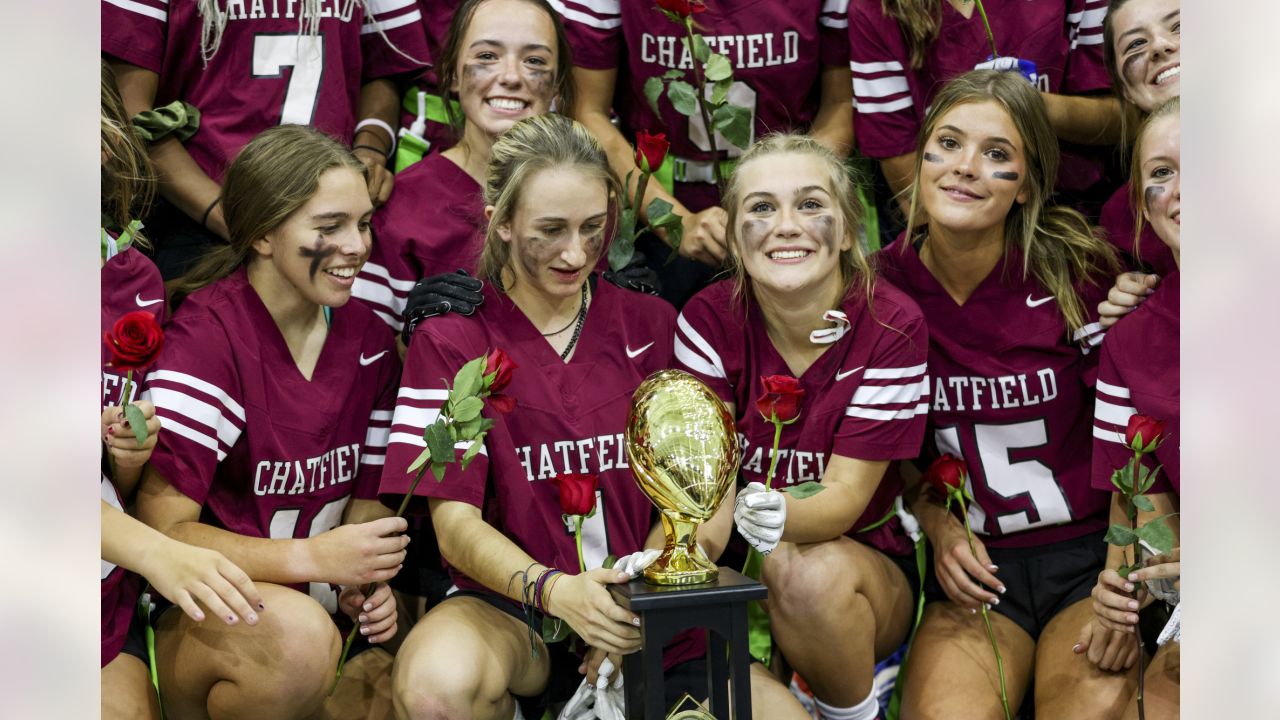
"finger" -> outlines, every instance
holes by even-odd
[[[1123,656],[1122,670],[1127,670],[1133,667],[1137,660],[1138,654],[1138,648],[1136,642],[1129,644]]]
[[[1118,670],[1121,666],[1122,641],[1124,636],[1117,633],[1111,633],[1109,642],[1107,642],[1100,667],[1105,670]]]
[[[997,592],[1004,591],[1004,585],[992,572],[991,568],[995,567],[987,557],[984,562],[977,558],[964,545],[957,545],[954,557],[963,572],[963,578],[957,578],[959,585],[967,592],[981,598],[983,602],[998,603],[998,595],[977,585],[978,582]],[[978,545],[977,550],[980,555],[985,556],[985,551]]]
[[[1143,568],[1129,575],[1130,580],[1136,582],[1180,577],[1180,562],[1168,562]]]
[[[374,201],[375,205],[382,205],[388,200],[394,186],[394,176],[388,171],[384,171],[383,176],[378,188],[377,199]]]
[[[364,635],[369,638],[371,642],[379,642],[383,639],[394,635],[397,617],[394,602],[391,605],[391,611],[388,616],[379,620],[371,620],[366,623],[362,623],[360,627],[360,632]]]
[[[607,608],[601,608],[601,613],[610,623],[618,626],[617,632],[627,637],[639,634],[639,617],[629,610],[610,601]]]
[[[948,567],[950,578],[960,598],[963,598],[963,604],[972,609],[984,603],[993,603],[998,602],[998,597],[978,585],[967,571],[963,565],[957,564]]]
[[[367,523],[376,534],[380,536],[384,536],[407,532],[407,518],[393,516],[372,521]]]
[[[1078,640],[1072,649],[1074,653],[1081,654],[1086,653],[1090,645],[1093,632],[1094,623],[1090,622],[1085,622],[1078,636]]]
[[[250,606],[260,611],[265,609],[261,596],[251,579],[240,568],[229,561],[225,559],[218,564],[218,571],[227,581],[234,585],[241,595]]]
[[[1109,590],[1113,592],[1131,592],[1135,589],[1133,584],[1120,577],[1117,571],[1113,569],[1108,569],[1099,574],[1099,591],[1105,590]]]
[[[403,563],[392,568],[389,568],[376,570],[370,573],[366,582],[387,582],[396,576],[403,566]]]
[[[1137,612],[1140,606],[1139,601],[1129,596],[1118,594],[1102,588],[1095,588],[1094,599],[1095,610],[1100,609],[1106,612],[1097,612],[1118,622],[1123,622],[1122,616],[1127,616]]]
[[[227,625],[234,625],[240,620],[214,591],[208,586],[202,583],[191,589],[192,594],[215,616],[221,618]]]
[[[186,615],[196,622],[203,622],[205,618],[204,612],[194,600],[188,592],[181,590],[171,600],[181,608]]]
[[[749,522],[744,522],[743,526],[747,533],[759,541],[772,544],[776,544],[781,539],[783,532],[781,527],[759,526]]]
[[[780,510],[754,510],[748,509],[743,515],[743,521],[759,527],[768,528],[779,528],[783,527],[785,520],[785,513]]]
[[[767,492],[763,493],[755,493],[744,495],[743,503],[748,509],[761,511],[778,510],[784,503],[781,493],[773,492]]]
[[[221,598],[232,613],[239,617],[244,618],[247,624],[253,625],[257,623],[258,619],[257,615],[234,586],[219,574],[215,572],[207,581],[210,588]]]
[[[1106,642],[1099,638],[1090,645],[1086,654],[1089,661],[1095,665],[1100,665],[1104,657],[1106,648]]]

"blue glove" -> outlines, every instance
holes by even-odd
[[[993,58],[989,56],[987,60],[974,66],[974,70],[986,69],[1017,72],[1029,81],[1033,86],[1037,86],[1038,77],[1036,64],[1032,61],[1011,57],[1005,57]]]

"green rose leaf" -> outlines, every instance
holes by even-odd
[[[685,71],[678,69],[672,69],[665,72],[661,77],[666,80],[681,79],[685,76]]]
[[[1145,512],[1153,512],[1155,508],[1150,499],[1143,495],[1135,495],[1132,500],[1134,506],[1138,509]]]
[[[730,104],[726,104],[716,108],[713,114],[712,120],[714,128],[723,135],[725,139],[737,147],[745,149],[750,145],[752,130],[752,112],[746,108]]]
[[[1169,553],[1177,542],[1173,532],[1165,521],[1170,516],[1166,515],[1149,521],[1137,529],[1136,535],[1160,553]]]
[[[484,370],[486,363],[486,356],[481,356],[466,363],[459,371],[455,379],[455,384],[450,392],[449,399],[451,403],[456,403],[467,397],[478,395],[482,388]]]
[[[732,77],[732,68],[727,58],[723,55],[713,53],[706,59],[705,74],[706,79],[713,82],[718,82]]]
[[[668,97],[676,110],[685,116],[692,117],[698,112],[698,103],[693,86],[686,82],[679,80],[670,81],[667,91]]]
[[[448,462],[454,458],[454,442],[444,422],[438,421],[424,428],[424,438],[433,460],[433,473],[435,464]]]
[[[470,463],[480,452],[484,445],[481,439],[473,441],[464,453],[461,460],[461,466],[464,471]]]
[[[476,419],[480,414],[483,409],[483,400],[476,396],[468,396],[453,405],[453,417],[457,423],[467,423]],[[460,436],[463,432],[462,428],[459,428]]]
[[[706,64],[711,54],[711,52],[703,36],[699,34],[693,34],[693,56],[700,62]],[[680,39],[684,48],[688,51],[689,45],[689,39],[687,36]]]
[[[1131,484],[1128,480],[1127,466],[1124,468],[1115,470],[1111,475],[1111,482],[1116,489],[1121,493],[1127,496],[1131,491]]]
[[[710,98],[710,102],[714,105],[721,105],[727,100],[727,96],[734,82],[731,75],[721,80],[715,82]]]
[[[1159,474],[1162,469],[1162,465],[1157,467],[1149,473],[1140,486],[1140,491],[1145,493],[1147,491],[1153,486]]]
[[[813,496],[825,490],[825,486],[820,483],[813,481],[807,481],[781,490],[790,494],[798,500]]]
[[[658,101],[664,88],[664,84],[662,78],[654,76],[647,79],[644,84],[643,91],[646,98],[655,115],[660,115],[660,111],[658,105]]]
[[[432,456],[429,448],[424,448],[414,461],[410,465],[407,469],[407,472],[412,473],[416,471],[424,465]]]
[[[1122,546],[1128,546],[1133,544],[1136,540],[1137,536],[1130,528],[1120,525],[1111,525],[1108,529],[1104,539],[1108,544]]]
[[[125,417],[136,440],[138,447],[143,447],[148,436],[146,420],[142,410],[132,403],[127,403],[123,409]]]
[[[432,462],[430,467],[431,471],[437,482],[442,481],[448,466],[447,463],[441,462]]]
[[[611,554],[607,556],[601,566],[606,569],[612,569],[619,559],[616,555]]]
[[[636,220],[635,210],[630,207],[623,209],[617,233],[610,246],[608,259],[611,270],[618,271],[625,267],[630,261],[634,253],[634,232]]]

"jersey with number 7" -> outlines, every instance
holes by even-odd
[[[1102,331],[1094,311],[1106,290],[1089,286],[1082,295],[1089,322],[1071,338],[1054,297],[1033,278],[1023,278],[1021,254],[1011,249],[962,306],[956,303],[920,259],[915,247],[903,248],[901,238],[875,256],[885,277],[917,301],[929,324],[929,368],[933,381],[929,427],[937,453],[951,453],[966,460],[975,502],[970,505],[970,521],[989,547],[1029,547],[1070,539],[1105,527],[1110,495],[1091,487],[1092,420]]]
[[[221,41],[206,66],[201,55],[202,20],[196,0],[102,0],[102,53],[159,74],[155,103],[158,107],[180,99],[200,109],[200,129],[185,144],[191,156],[206,174],[217,181],[245,143],[262,130],[281,124],[312,125],[348,144],[352,139],[361,84],[374,79],[422,69],[427,52],[420,11],[414,0],[366,0],[372,16],[363,11],[366,3],[350,0],[321,0],[319,31],[314,35],[300,33],[299,14],[304,3],[297,0],[219,0],[215,3],[227,18]]]

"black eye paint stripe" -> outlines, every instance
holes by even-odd
[[[1165,191],[1165,188],[1158,186],[1147,186],[1144,191],[1144,201],[1148,211],[1158,195],[1162,195]]]
[[[932,153],[928,152],[923,152],[923,160],[933,163],[941,163],[942,161],[941,157]]]
[[[299,254],[312,260],[310,267],[310,278],[313,280],[324,260],[330,257],[338,252],[338,247],[335,245],[324,246],[324,241],[322,237],[317,237],[314,244],[313,248],[299,248]]]
[[[992,173],[992,178],[1010,181],[1016,181],[1021,177],[1018,173],[1010,171],[996,171]]]

